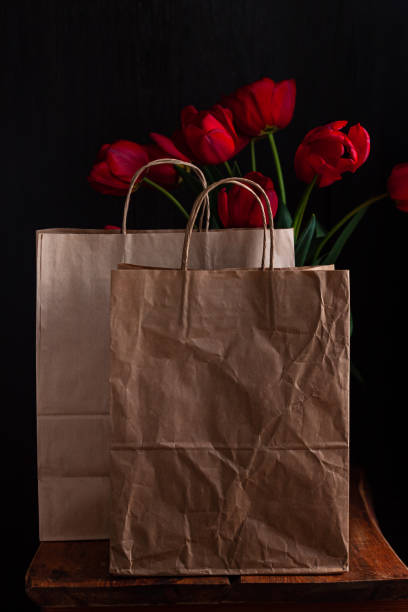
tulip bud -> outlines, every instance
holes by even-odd
[[[240,88],[232,95],[223,99],[221,103],[232,111],[236,125],[240,131],[250,137],[254,137],[286,127],[291,121],[294,111],[296,95],[296,86],[294,78],[276,83],[271,78],[264,78],[253,83]]]
[[[247,190],[237,185],[233,185],[229,190],[223,189],[218,193],[218,211],[220,219],[224,227],[263,227],[263,219],[259,204],[255,197]],[[249,172],[245,177],[261,185],[267,194],[271,205],[273,216],[275,216],[278,208],[278,198],[272,180],[258,172]],[[266,218],[267,220],[269,216],[267,205],[261,196]]]

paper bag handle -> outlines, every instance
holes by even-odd
[[[249,185],[253,188],[257,189],[260,193],[260,195],[264,197],[269,207],[270,202],[266,192],[262,186],[254,181],[245,177],[228,177],[222,180],[229,181],[230,178],[237,182],[242,183]],[[200,232],[202,229],[202,221],[205,208],[207,212],[206,229],[208,231],[210,217],[211,215],[211,210],[207,205],[201,209],[199,228]],[[261,212],[263,215],[264,208],[263,210],[263,206]],[[269,216],[269,210],[268,212],[268,218]],[[208,199],[208,196],[205,197]]]
[[[262,260],[261,267],[265,270],[266,236],[267,226],[265,213],[263,205],[259,195],[255,193],[254,188],[261,192],[265,199],[267,205],[270,228],[270,269],[273,269],[274,235],[274,226],[272,208],[268,197],[264,189],[257,183],[249,179],[241,177],[230,177],[213,183],[201,192],[197,197],[194,203],[186,229],[182,255],[181,270],[187,270],[191,238],[193,229],[197,216],[204,201],[212,190],[223,184],[235,184],[243,188],[252,193],[261,209],[264,229]]]
[[[204,190],[207,188],[207,182],[204,174],[199,167],[189,162],[180,160],[175,158],[163,158],[154,160],[143,166],[135,173],[131,180],[125,202],[122,224],[122,234],[127,235],[127,218],[130,202],[132,192],[136,183],[140,177],[148,168],[159,165],[168,164],[191,167],[199,179],[202,185]],[[202,211],[200,223],[200,230],[202,227],[202,222],[205,209],[206,211],[206,230],[209,226],[210,208],[208,196],[206,196],[206,204]]]

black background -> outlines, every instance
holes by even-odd
[[[295,77],[299,91],[293,123],[277,136],[292,210],[302,190],[292,170],[295,147],[310,128],[338,118],[362,123],[372,136],[372,151],[369,160],[356,174],[315,193],[313,201],[322,221],[330,225],[366,198],[385,191],[385,181],[393,165],[408,160],[407,127],[408,6],[403,0],[386,2],[329,0],[279,2],[263,0],[39,0],[13,2],[2,8],[3,79],[2,96],[7,105],[2,117],[1,231],[7,257],[2,258],[3,348],[2,418],[3,482],[3,558],[8,559],[7,582],[23,600],[23,574],[37,546],[35,412],[35,229],[47,227],[102,227],[106,224],[120,224],[123,200],[94,193],[85,180],[101,144],[123,138],[146,143],[149,130],[170,134],[177,125],[180,109],[189,103],[207,109],[224,94],[266,75],[276,80]],[[355,323],[352,358],[365,377],[365,385],[351,384],[352,461],[366,466],[373,487],[377,511],[383,531],[402,558],[408,563],[408,537],[404,530],[406,465],[406,382],[407,310],[405,297],[408,218],[388,200],[373,207],[353,237],[338,264],[351,269],[352,305]],[[131,219],[134,227],[183,227],[183,217],[164,200],[147,191],[135,201]],[[273,173],[270,153],[259,144],[260,170]]]

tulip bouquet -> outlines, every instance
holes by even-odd
[[[291,122],[295,107],[296,85],[293,79],[276,83],[269,77],[242,87],[209,110],[199,111],[192,105],[182,109],[180,127],[171,138],[154,132],[150,133],[151,142],[144,145],[125,140],[120,140],[102,147],[89,176],[90,185],[102,193],[122,196],[127,193],[132,178],[138,169],[150,161],[165,157],[171,157],[200,165],[209,183],[228,176],[245,176],[260,184],[270,200],[276,228],[294,227],[296,265],[334,264],[347,241],[371,205],[389,196],[394,199],[399,210],[408,212],[408,164],[396,165],[389,178],[387,191],[368,199],[350,211],[330,229],[325,229],[314,214],[305,220],[306,208],[314,189],[328,187],[340,179],[345,172],[354,173],[367,160],[370,150],[370,138],[368,132],[359,124],[351,126],[346,133],[347,121],[335,121],[315,128],[308,132],[298,147],[294,159],[295,172],[298,178],[305,183],[306,187],[296,209],[291,211],[287,201],[284,178],[277,147],[275,134]],[[255,199],[250,193],[234,185],[228,189],[222,188],[211,200],[213,227],[262,227],[262,215]],[[180,186],[184,185],[196,195],[202,187],[188,169],[167,165],[152,167],[135,187],[148,186],[159,191],[171,201],[185,217],[189,216],[179,197]],[[257,170],[256,150],[258,141],[268,139],[274,166],[274,181]],[[244,173],[241,167],[242,152],[248,146],[248,152],[245,158],[251,169]]]

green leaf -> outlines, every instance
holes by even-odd
[[[326,265],[322,263],[327,255],[323,254],[321,256],[312,260],[309,265],[314,266]]]
[[[303,218],[310,196],[314,186],[317,180],[317,175],[315,175],[312,182],[306,186],[301,198],[295,214],[293,223],[295,240],[297,240],[300,230],[302,223]]]
[[[316,238],[320,238],[324,237],[327,233],[327,231],[321,223],[316,219],[316,231],[315,236]]]
[[[334,264],[339,256],[344,246],[367,211],[367,208],[364,208],[358,213],[353,216],[347,224],[335,242],[333,246],[322,262],[323,265]]]
[[[305,229],[302,233],[300,237],[296,242],[295,252],[295,256],[296,266],[299,267],[304,265],[310,250],[311,243],[316,229],[316,218],[313,213],[310,220]]]
[[[316,253],[318,247],[320,243],[321,239],[325,237],[327,233],[327,231],[318,220],[316,216],[316,227],[315,234],[312,241],[310,248],[310,252]],[[317,265],[318,261],[322,261],[326,255],[322,254],[319,258],[311,257],[308,262],[308,265]]]
[[[276,229],[282,229],[289,228],[293,227],[293,222],[292,217],[287,206],[285,205],[279,200],[278,210],[276,216],[274,220],[274,224]]]

